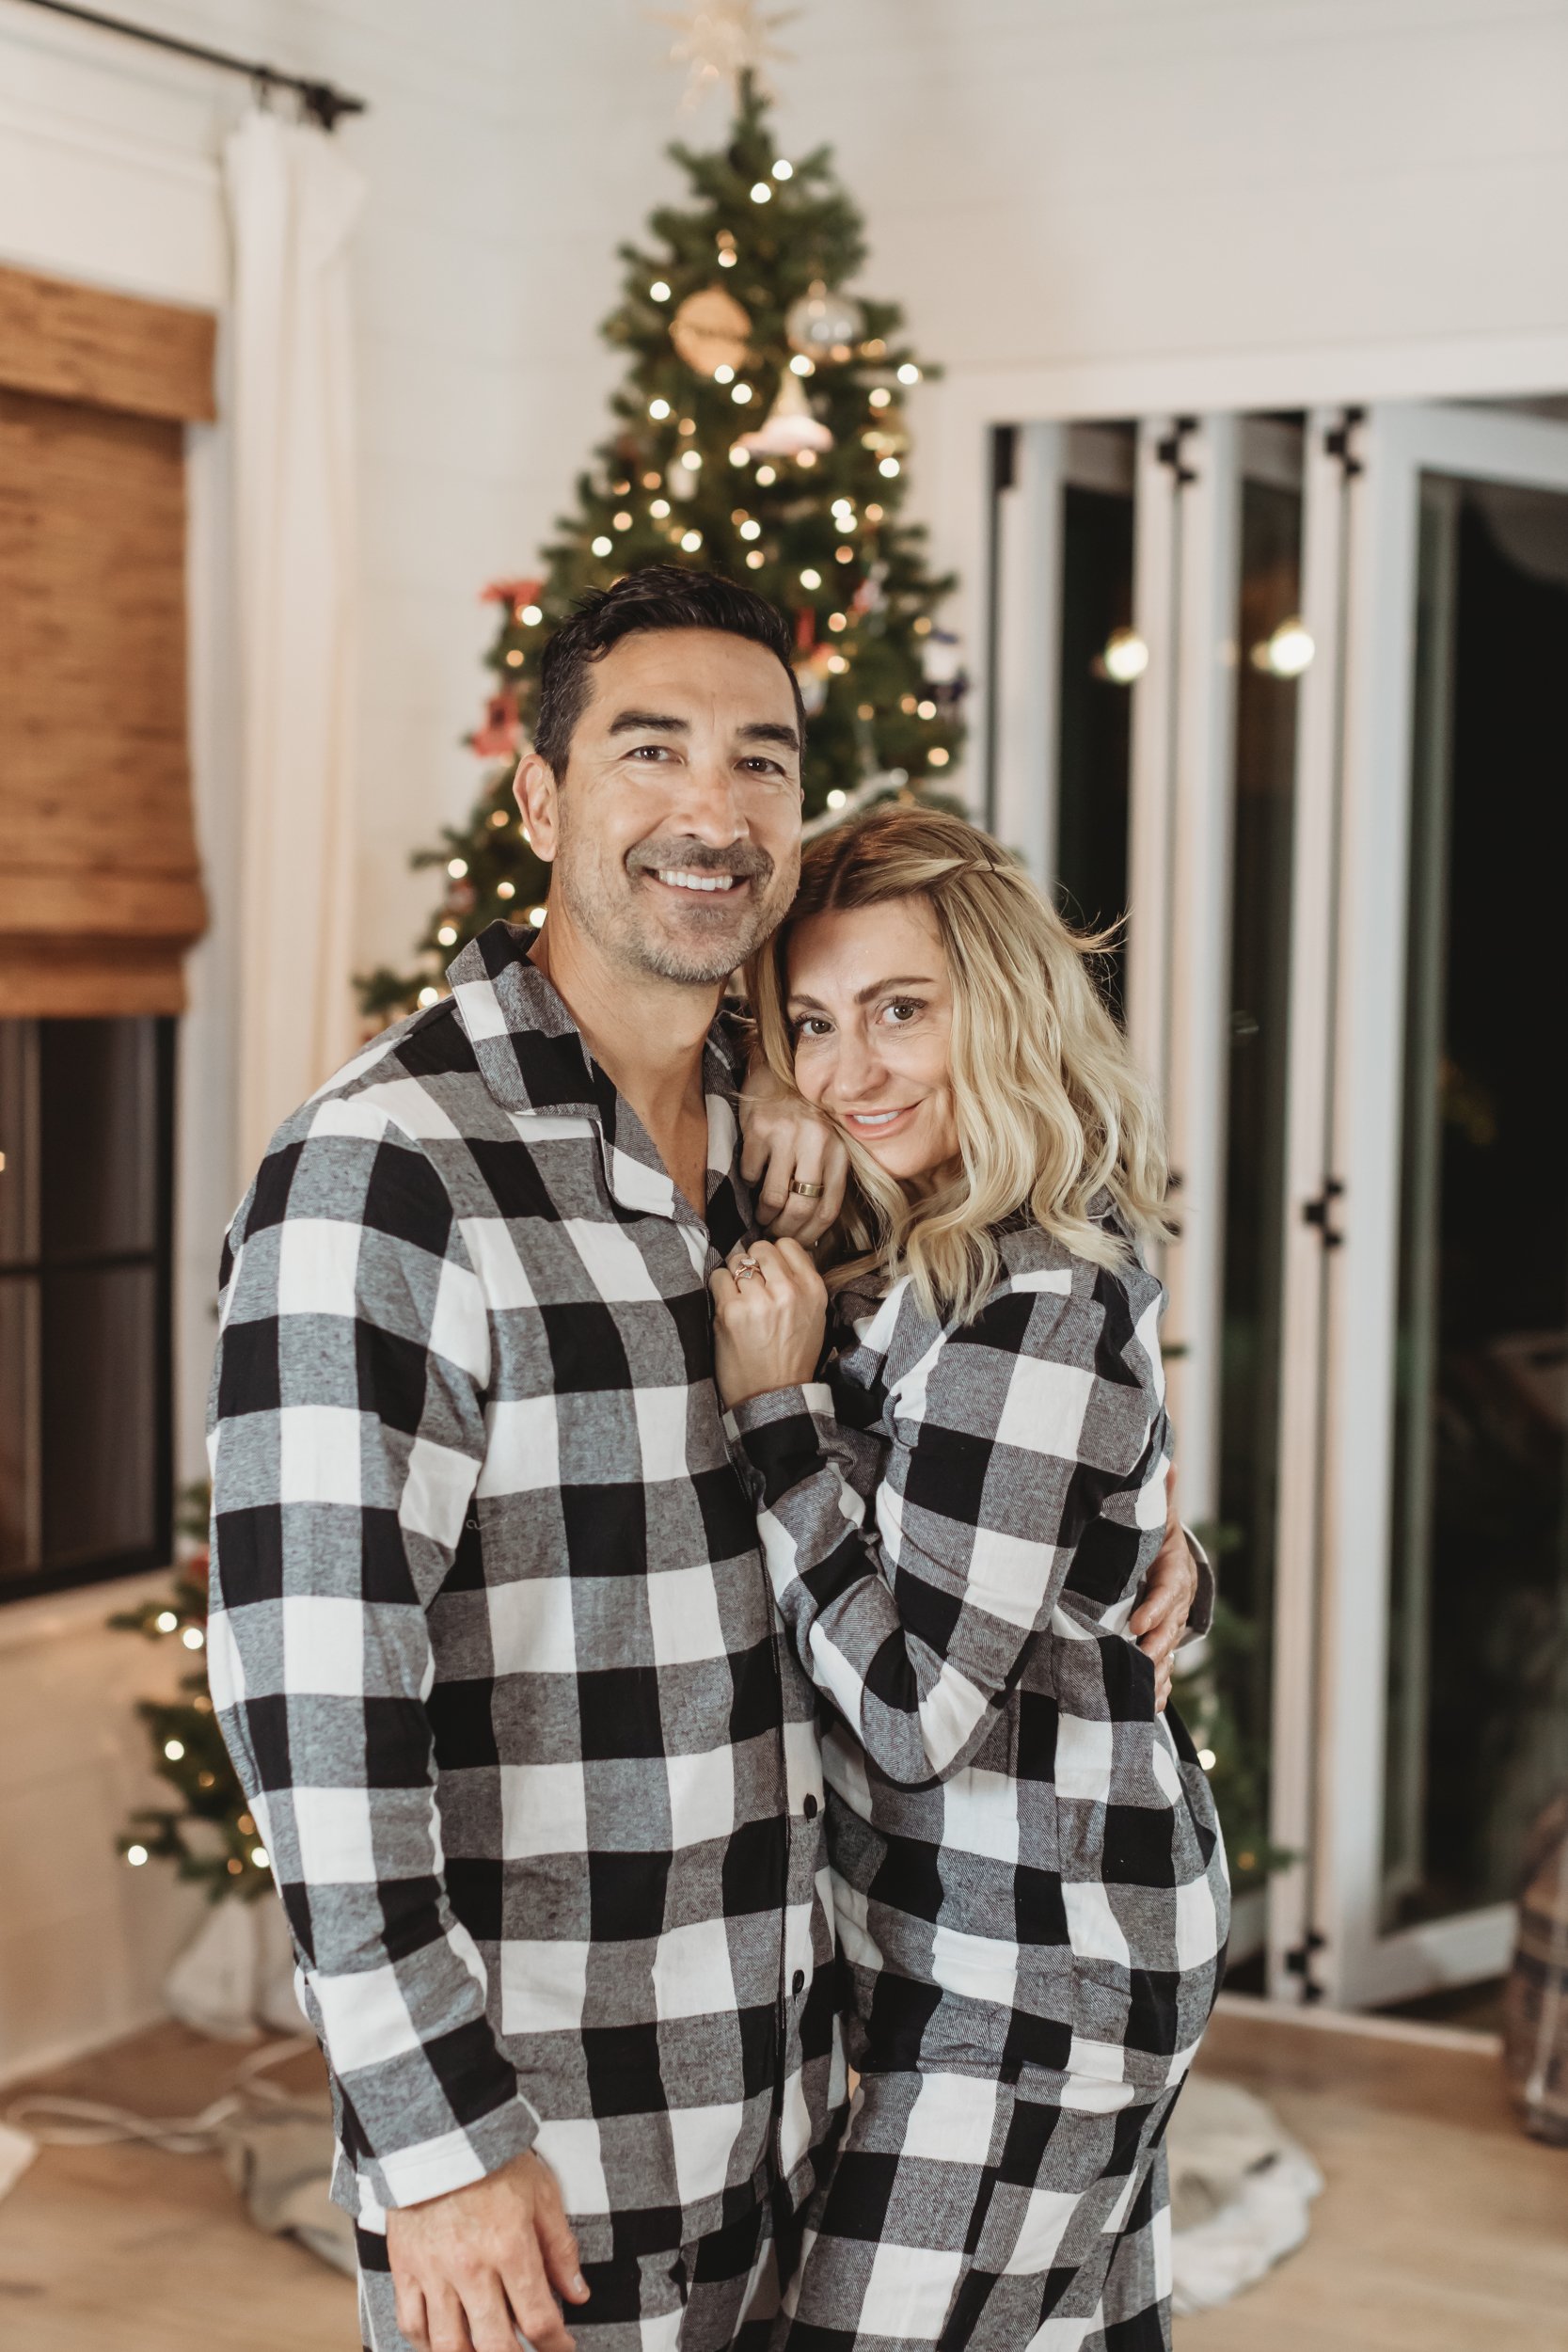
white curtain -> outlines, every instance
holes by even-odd
[[[353,1051],[356,1034],[350,981],[354,891],[353,723],[356,691],[355,415],[348,256],[363,184],[325,133],[255,110],[230,137],[225,156],[235,259],[230,410],[234,443],[242,762],[240,787],[241,920],[238,960],[237,1122],[242,1181],[247,1182],[275,1126]]]

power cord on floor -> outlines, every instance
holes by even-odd
[[[206,2107],[190,2117],[150,2117],[106,2104],[44,2092],[23,2094],[6,2109],[4,2122],[43,2146],[84,2147],[139,2142],[177,2155],[212,2153],[220,2144],[221,2126],[252,2101],[290,2106],[293,2094],[266,2078],[270,2070],[317,2047],[313,2035],[303,2034],[269,2043],[248,2054],[235,2071],[227,2089]]]

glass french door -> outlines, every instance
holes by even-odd
[[[1171,1297],[1164,1342],[1180,1447],[1181,1508],[1224,1551],[1227,1737],[1214,1764],[1240,1898],[1233,1948],[1243,1957],[1262,1949],[1269,1843],[1271,1677],[1279,1408],[1282,1192],[1297,687],[1307,641],[1300,622],[1304,434],[1300,421],[1226,417],[1149,420],[1140,426],[1038,424],[1014,430],[997,514],[992,823],[1051,886],[1070,920],[1096,929],[1128,918],[1101,965],[1108,992],[1168,1107],[1179,1238],[1163,1262]]]
[[[1129,917],[1107,982],[1167,1105],[1179,1235],[1165,1255],[1167,1351],[1184,1514],[1215,1533],[1227,1613],[1222,1805],[1232,1829],[1239,1957],[1262,1952],[1273,1994],[1376,2006],[1497,1973],[1507,1963],[1521,1844],[1533,1814],[1568,1773],[1568,1170],[1558,896],[1568,846],[1568,709],[1557,686],[1568,640],[1568,423],[1497,410],[1403,405],[1280,418],[1227,415],[1016,427],[996,518],[991,819],[1081,923]]]
[[[1568,634],[1568,426],[1544,418],[1466,407],[1398,405],[1310,421],[1307,613],[1323,655],[1305,678],[1300,786],[1313,837],[1298,884],[1288,1202],[1280,1612],[1275,1648],[1276,1830],[1307,1858],[1281,1884],[1270,1930],[1274,1970],[1347,2006],[1389,2003],[1497,1973],[1508,1963],[1523,1845],[1532,1819],[1568,1773],[1568,1132],[1561,1075],[1564,991],[1559,882],[1568,843],[1568,718],[1560,686]]]

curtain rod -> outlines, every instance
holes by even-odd
[[[366,101],[341,92],[329,84],[282,72],[263,63],[254,63],[229,53],[166,34],[64,0],[26,0],[26,4],[115,33],[172,54],[183,56],[246,77],[262,89],[279,88],[296,92],[309,117],[329,133],[341,117],[366,112]]]

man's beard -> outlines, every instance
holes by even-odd
[[[573,923],[612,961],[632,972],[686,986],[714,987],[722,983],[779,925],[794,894],[794,877],[778,875],[772,857],[755,846],[738,844],[721,850],[685,835],[640,843],[627,854],[622,870],[626,885],[624,896],[597,861],[585,863],[571,856],[563,828],[562,851],[554,879]],[[641,876],[658,870],[739,875],[751,884],[738,909],[722,894],[693,894],[690,911],[682,910],[685,936],[670,936],[641,896]]]

